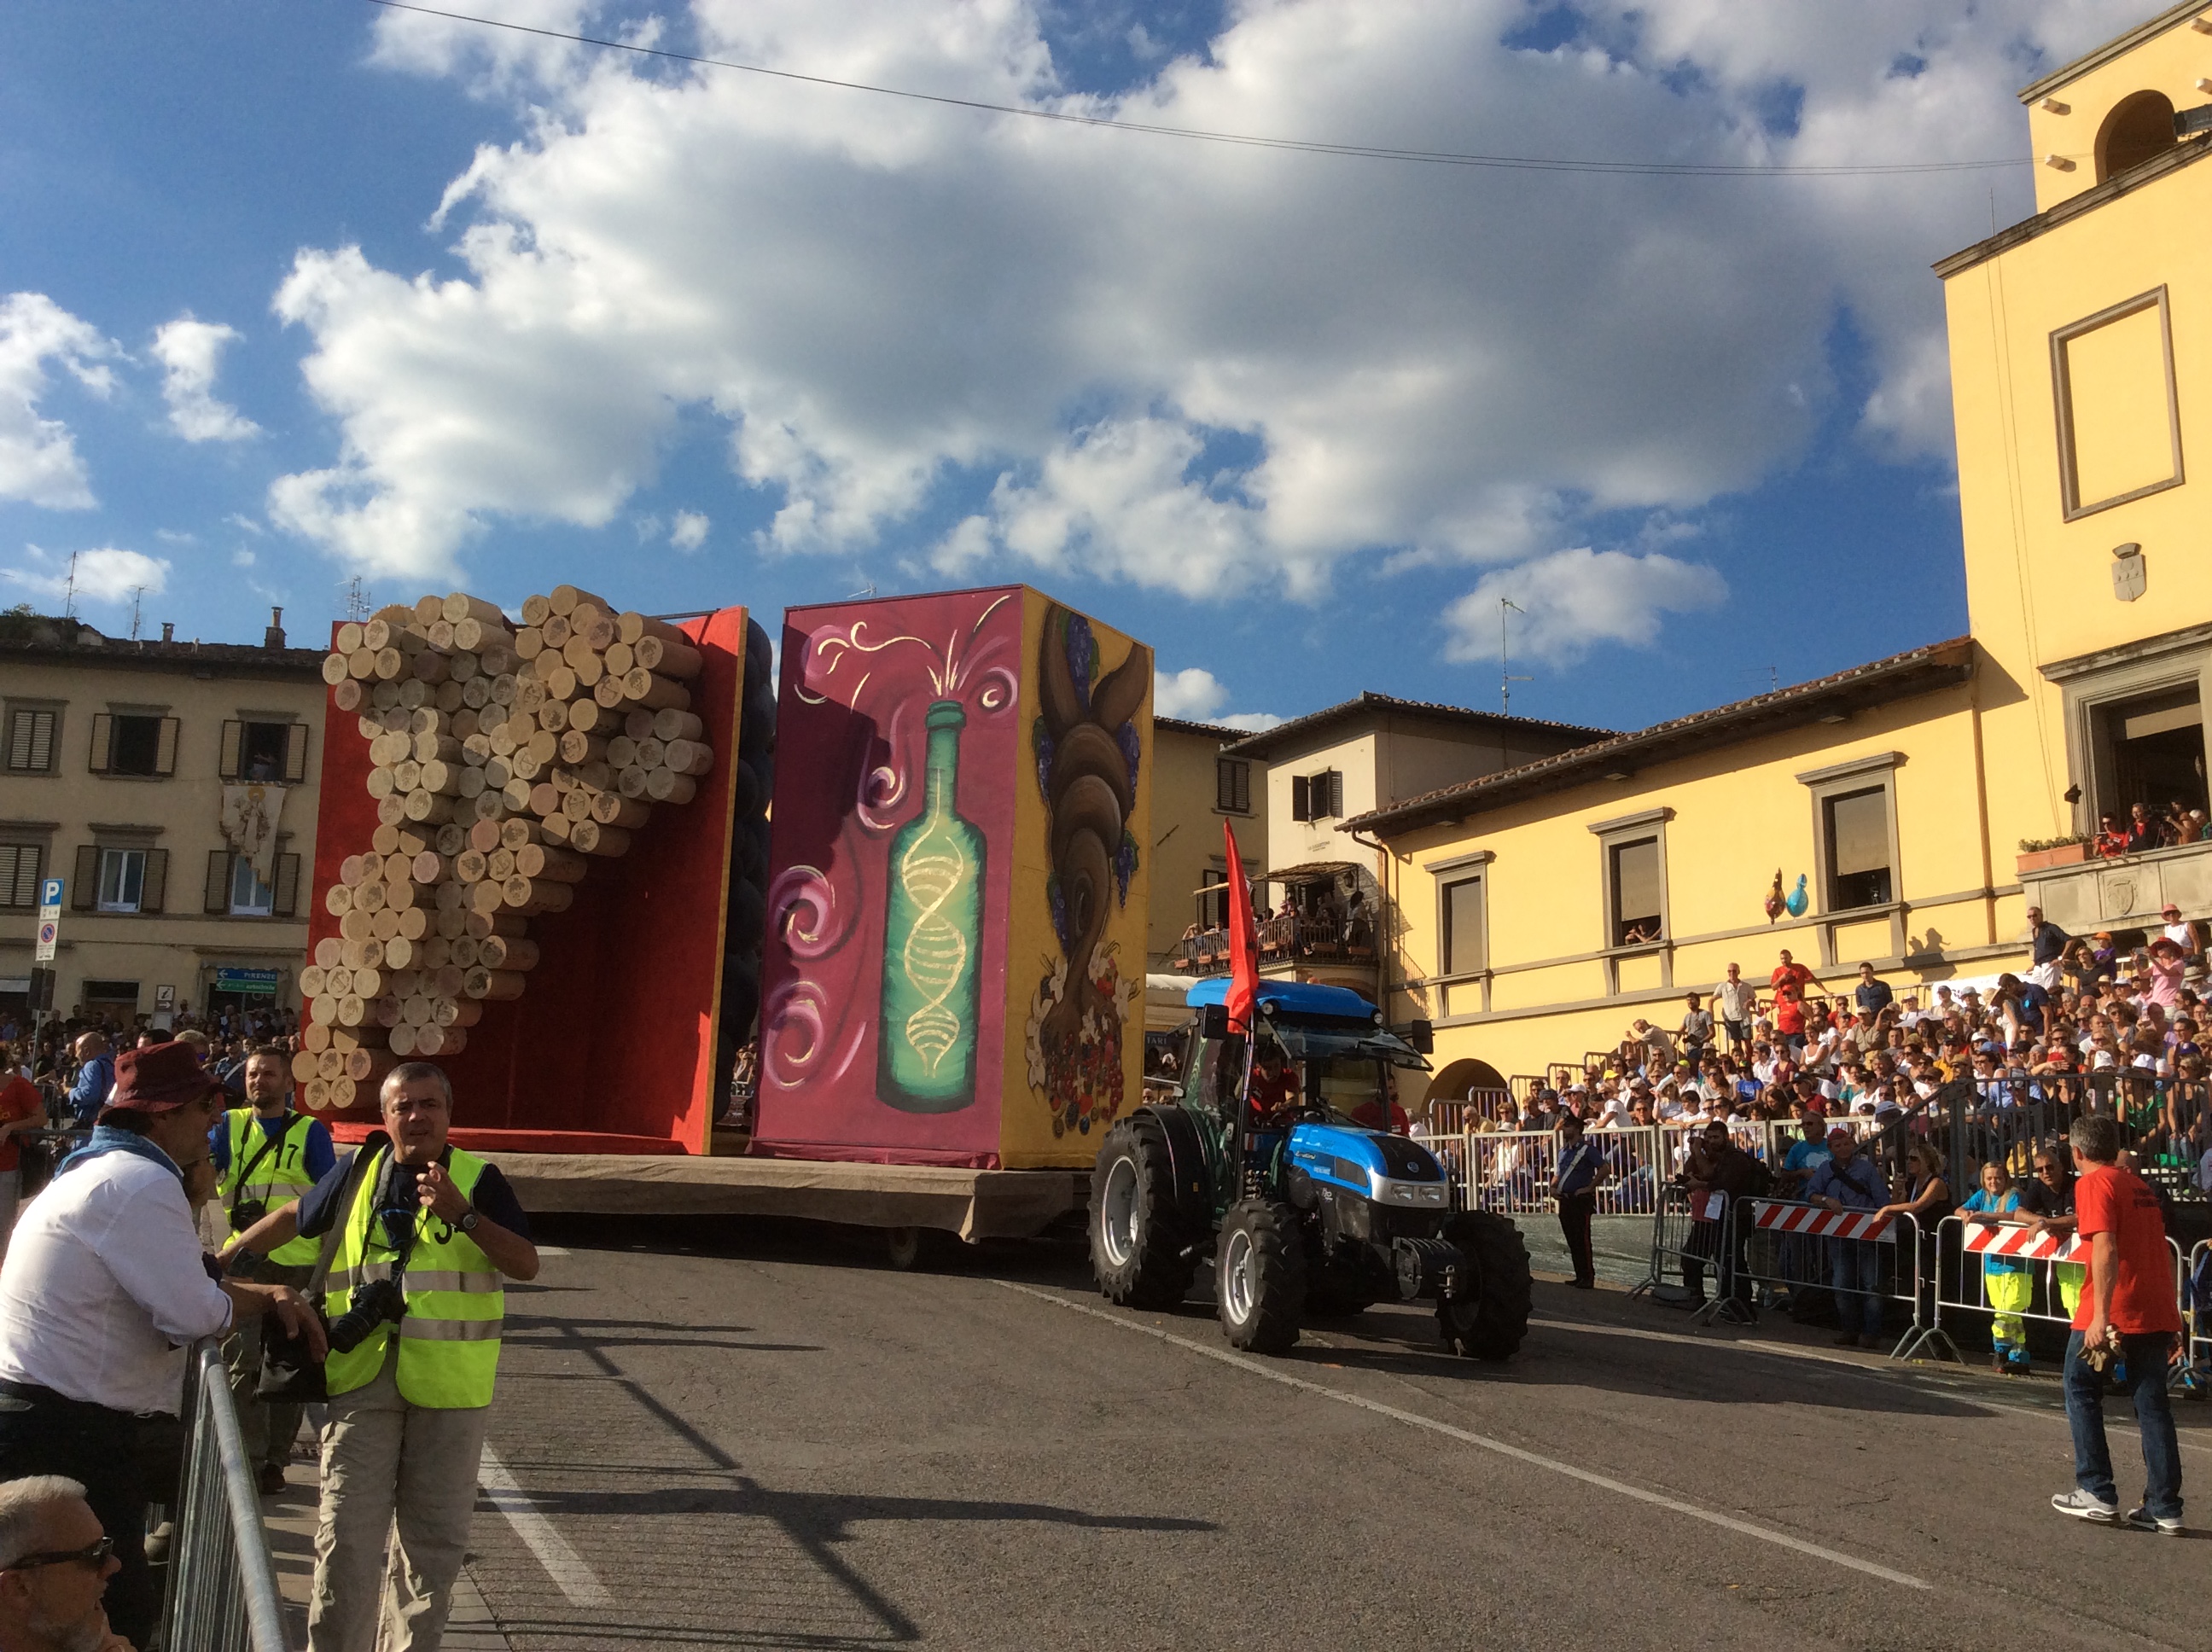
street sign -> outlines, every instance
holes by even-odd
[[[276,993],[281,972],[275,969],[259,969],[219,968],[215,970],[215,991],[252,996],[273,996]]]
[[[57,915],[63,901],[65,880],[60,878],[49,878],[42,880],[40,903],[41,908],[52,908]]]
[[[34,962],[40,963],[51,963],[56,956],[58,939],[58,923],[52,919],[41,920],[39,926]]]
[[[65,884],[62,878],[48,878],[42,880],[39,913],[39,926],[34,963],[44,963],[52,962],[56,955],[58,926]]]

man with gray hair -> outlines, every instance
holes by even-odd
[[[402,1063],[386,1077],[380,1096],[384,1127],[301,1197],[278,1208],[232,1242],[225,1260],[245,1249],[263,1254],[299,1237],[324,1239],[331,1344],[325,1370],[329,1399],[308,1639],[310,1652],[373,1652],[382,1617],[391,1652],[437,1652],[464,1553],[499,1354],[505,1276],[529,1281],[540,1266],[524,1212],[498,1169],[449,1143],[452,1089],[440,1067],[420,1061]],[[387,1600],[387,1544],[396,1528],[400,1562]]]
[[[0,1483],[0,1652],[132,1652],[131,1643],[111,1631],[102,1601],[106,1582],[121,1567],[80,1482],[47,1474]]]

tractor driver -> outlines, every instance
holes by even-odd
[[[1297,1075],[1280,1044],[1271,1040],[1257,1055],[1248,1088],[1251,1108],[1263,1127],[1279,1127],[1297,1107],[1299,1086]]]

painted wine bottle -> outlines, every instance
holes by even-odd
[[[986,843],[980,830],[957,813],[959,736],[966,718],[957,701],[939,700],[929,707],[923,800],[921,813],[896,833],[890,848],[878,1048],[878,1096],[885,1104],[913,1113],[949,1112],[970,1105],[975,1097]]]

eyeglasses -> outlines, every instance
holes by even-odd
[[[63,1564],[76,1563],[95,1568],[103,1567],[114,1552],[116,1541],[111,1537],[104,1537],[82,1550],[40,1552],[23,1556],[4,1566],[0,1566],[0,1570],[22,1570]]]

